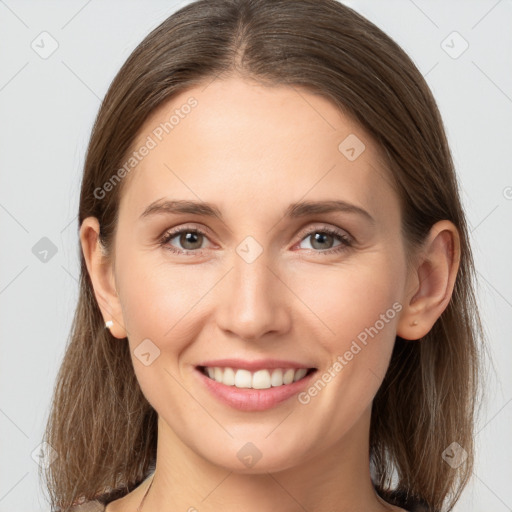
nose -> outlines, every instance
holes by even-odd
[[[218,290],[217,315],[217,324],[220,329],[245,340],[256,341],[270,335],[274,337],[284,334],[291,328],[291,315],[289,307],[293,295],[279,275],[278,266],[272,263],[264,252],[256,260],[249,263],[235,253],[233,259],[233,267]]]

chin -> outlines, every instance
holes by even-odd
[[[286,446],[281,445],[273,440],[265,439],[266,433],[259,438],[257,436],[249,437],[252,441],[241,441],[237,439],[231,439],[228,443],[219,441],[217,445],[222,451],[211,451],[211,445],[197,452],[200,456],[214,465],[239,474],[264,474],[270,472],[277,472],[286,470],[299,464],[301,460],[307,458],[304,449],[304,442],[302,438],[297,438],[296,442]],[[298,452],[297,447],[302,449]]]

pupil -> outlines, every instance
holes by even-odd
[[[315,247],[315,243],[320,241],[322,244],[322,242],[325,243],[325,239],[328,238],[332,238],[332,236],[327,234],[320,233],[316,233],[314,236],[314,240],[313,247],[317,248],[319,247]],[[322,249],[322,247],[319,248]]]
[[[198,237],[198,233],[189,232],[182,236],[182,243],[185,247],[186,244],[193,244],[191,245],[197,244]],[[325,243],[328,239],[333,237],[331,235],[318,232],[314,234],[314,238],[313,247],[318,248],[314,245],[318,243],[321,245]],[[319,248],[322,249],[322,247]]]
[[[182,236],[182,240],[184,237],[184,244],[182,241],[182,245],[184,245],[184,247],[188,249],[192,248],[192,249],[196,247],[186,247],[186,244],[192,244],[197,243],[197,239],[198,235],[199,234],[190,232],[183,235]]]

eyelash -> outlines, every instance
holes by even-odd
[[[351,239],[342,232],[336,229],[329,227],[324,227],[320,228],[316,228],[307,232],[302,235],[301,241],[310,236],[316,233],[327,234],[335,237],[342,243],[334,248],[322,250],[309,249],[312,251],[317,253],[330,255],[339,253],[351,247],[353,243]],[[185,255],[194,255],[201,254],[202,249],[196,250],[179,250],[168,244],[168,242],[177,236],[183,233],[190,233],[199,234],[207,237],[207,233],[197,228],[189,228],[185,227],[172,231],[168,231],[162,236],[159,243],[163,248],[176,254]]]

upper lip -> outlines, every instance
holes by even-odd
[[[314,368],[314,366],[294,361],[287,360],[267,359],[252,360],[252,361],[233,358],[229,358],[227,359],[211,360],[203,362],[196,366],[203,367],[229,367],[239,369],[244,369],[250,371],[255,371],[263,369],[288,368],[298,369],[303,368],[307,369]]]

